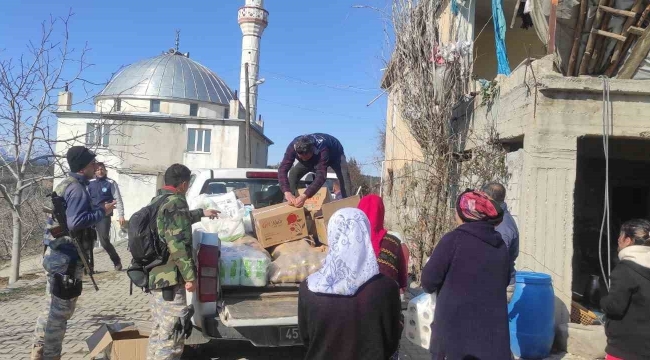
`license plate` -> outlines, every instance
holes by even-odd
[[[279,328],[279,345],[284,346],[301,344],[302,342],[300,337],[299,330],[297,326],[284,326]]]

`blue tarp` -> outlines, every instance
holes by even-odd
[[[451,10],[453,15],[457,15],[459,12],[458,3],[457,5],[457,0],[451,0]]]
[[[506,21],[504,15],[502,4],[502,0],[492,0],[492,11],[495,34],[495,40],[496,52],[498,67],[498,74],[510,75],[511,72],[506,50],[505,40],[506,26]],[[452,7],[455,2],[452,0]]]

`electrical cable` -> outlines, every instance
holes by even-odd
[[[603,218],[601,225],[599,240],[599,261],[603,279],[608,290],[610,286],[609,280],[611,275],[611,239],[610,216],[609,187],[609,143],[611,120],[612,115],[611,111],[610,88],[609,79],[602,75],[603,85],[602,116],[603,132],[603,148],[605,160],[605,188],[603,212]],[[605,227],[605,222],[607,222],[607,250],[608,262],[607,260],[608,270],[606,274],[604,264],[602,257],[602,246],[603,234]]]

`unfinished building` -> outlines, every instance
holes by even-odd
[[[508,174],[506,201],[520,228],[520,254],[516,264],[516,269],[543,272],[552,276],[556,299],[556,323],[569,322],[572,299],[579,299],[592,276],[599,276],[602,282],[616,262],[616,241],[621,223],[629,219],[650,217],[650,186],[646,181],[650,166],[650,87],[645,80],[650,34],[646,19],[650,1],[559,1],[558,9],[552,8],[548,0],[502,1],[506,24],[492,26],[497,13],[490,2],[453,0],[440,2],[437,17],[440,45],[471,40],[468,65],[474,77],[465,97],[458,101],[449,122],[464,155],[471,156],[473,149],[482,145],[480,136],[464,137],[469,132],[476,134],[491,129],[504,149]],[[386,129],[386,156],[383,168],[383,195],[392,216],[386,220],[399,230],[400,202],[389,199],[400,197],[393,178],[404,167],[422,160],[423,150],[413,135],[398,97],[391,87],[402,70],[389,66],[382,85],[389,95]],[[499,50],[504,44],[509,65],[501,63]],[[528,22],[530,29],[510,29],[511,17],[516,26]],[[500,46],[498,31],[502,27],[506,38]],[[525,20],[519,7],[527,7],[529,17]],[[451,186],[448,192],[450,199],[455,193]],[[499,91],[485,91],[490,85]]]

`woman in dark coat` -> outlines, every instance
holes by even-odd
[[[394,280],[380,273],[370,238],[370,225],[367,217],[360,209],[345,208],[336,212],[329,221],[328,226],[329,251],[323,267],[301,284],[299,292],[298,319],[300,334],[307,349],[306,360],[387,360],[396,352],[400,339],[400,322],[401,308],[398,285]]]
[[[431,339],[430,351],[434,360],[442,359],[451,360],[507,360],[511,358],[507,308],[506,289],[509,283],[509,260],[508,249],[495,228],[503,219],[503,209],[483,192],[468,190],[458,197],[456,215],[457,228],[443,236],[435,248],[422,273],[421,284],[427,293],[437,293],[437,297]]]
[[[611,273],[609,294],[601,299],[601,307],[607,316],[605,330],[607,337],[606,360],[635,360],[650,359],[650,221],[643,219],[634,219],[623,224],[618,241],[620,262]]]

